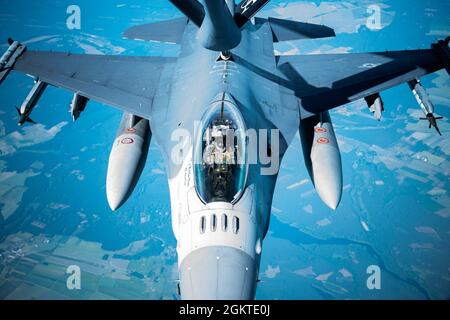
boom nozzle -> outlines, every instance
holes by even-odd
[[[223,0],[203,0],[205,16],[197,34],[199,41],[204,48],[215,51],[227,51],[236,47],[241,42],[241,31],[234,20],[227,3]]]
[[[262,8],[270,1],[268,0],[242,0],[237,6],[234,0],[168,0],[174,5],[191,21],[199,28],[197,37],[201,45],[206,49],[219,52],[229,51],[239,45],[242,37],[241,30],[248,21]]]

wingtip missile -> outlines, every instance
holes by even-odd
[[[437,120],[443,119],[443,117],[436,117],[434,114],[434,106],[431,101],[427,93],[418,79],[414,79],[408,82],[408,84],[419,105],[425,116],[424,118],[420,118],[420,120],[427,120],[429,123],[429,128],[434,127],[438,133],[438,134],[442,136],[442,134],[437,124]]]

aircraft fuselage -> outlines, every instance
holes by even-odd
[[[273,194],[280,160],[297,130],[284,130],[284,128],[298,128],[298,110],[295,101],[283,100],[278,84],[258,75],[263,71],[276,72],[276,67],[271,30],[267,25],[252,33],[244,29],[240,45],[232,51],[232,60],[220,61],[218,53],[203,48],[196,42],[196,28],[190,24],[186,29],[174,75],[168,110],[155,114],[150,124],[166,159],[171,202],[173,232],[177,240],[177,247],[181,295],[185,299],[254,299],[263,240],[268,228]],[[216,104],[225,104],[238,110],[244,120],[246,129],[269,136],[268,143],[253,150],[269,148],[267,152],[276,163],[262,163],[258,160],[248,166],[244,190],[236,202],[216,201],[205,203],[198,195],[195,184],[194,155],[202,118]],[[280,132],[276,148],[272,147],[278,128]],[[264,167],[270,174],[261,174]],[[259,70],[250,71],[256,64]],[[292,108],[286,108],[286,102],[291,104]],[[280,108],[284,102],[285,108]]]

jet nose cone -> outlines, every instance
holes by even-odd
[[[254,259],[241,250],[230,247],[220,246],[212,246],[199,249],[192,252],[187,256],[183,260],[180,267],[180,287],[182,300],[247,300],[254,299],[255,295],[257,276],[257,266]]]

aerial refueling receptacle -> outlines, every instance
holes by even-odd
[[[425,115],[429,113],[434,113],[434,106],[427,94],[420,81],[416,79],[409,81],[408,84],[411,90],[419,105],[425,114]]]

